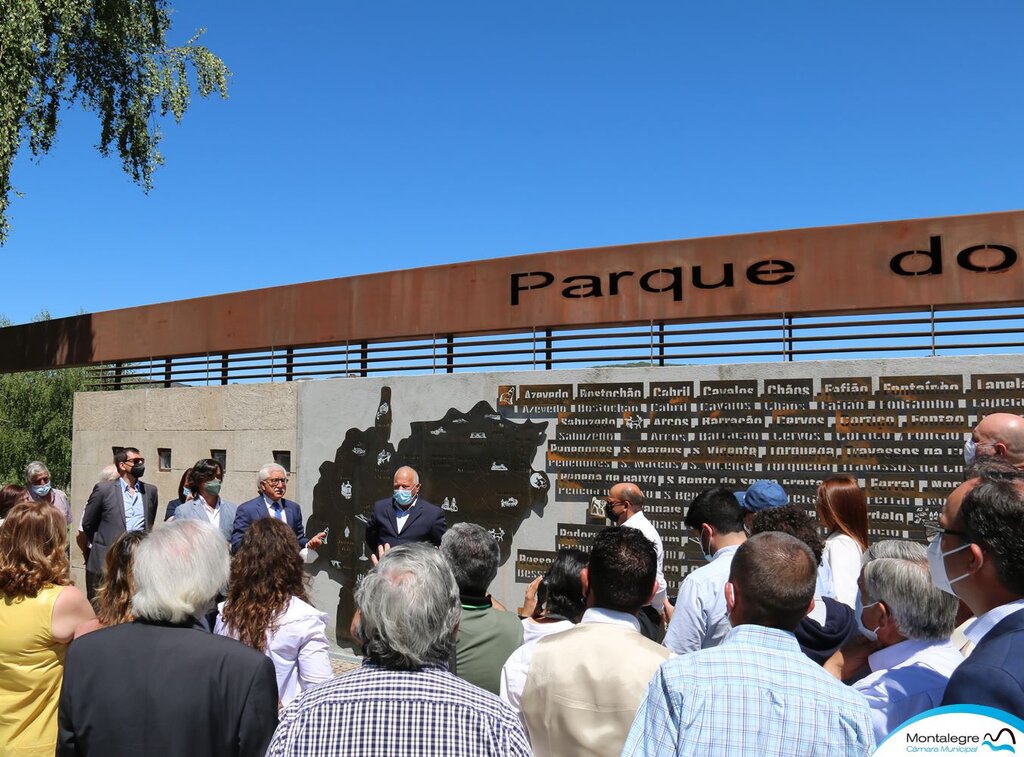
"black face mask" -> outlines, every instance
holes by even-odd
[[[145,464],[134,464],[130,472],[133,477],[137,479],[142,477],[145,471]]]
[[[612,522],[612,524],[617,524],[618,521],[617,516],[614,515],[613,510],[613,506],[607,502],[604,507],[604,513],[606,518]]]

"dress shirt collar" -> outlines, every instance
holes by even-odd
[[[978,617],[970,627],[965,630],[964,635],[976,645],[1001,621],[1010,615],[1024,608],[1024,597],[994,608]]]
[[[902,664],[919,654],[928,650],[933,647],[938,648],[949,646],[948,640],[940,641],[932,641],[907,639],[872,653],[868,658],[868,663],[872,672],[890,669]]]
[[[260,494],[264,502],[268,509],[273,510],[276,506],[280,506],[283,510],[284,506],[285,498],[282,498],[276,502],[268,497],[264,494]],[[218,500],[219,503],[219,497]]]
[[[743,643],[761,647],[792,651],[802,656],[804,655],[793,632],[747,623],[732,628],[724,639],[723,643]]]
[[[392,499],[393,507],[396,513],[396,515],[400,516],[409,514],[416,505],[418,501],[418,494],[412,501],[408,507],[404,508],[400,507],[394,499]]]
[[[716,550],[710,562],[713,562],[726,555],[733,555],[738,549],[740,545],[737,544],[724,547]]]
[[[630,614],[603,608],[595,608],[587,609],[581,619],[581,624],[594,623],[604,623],[634,630],[639,633],[640,631],[640,626],[639,622],[635,616]]]
[[[123,477],[119,477],[118,480],[123,493],[126,493],[130,490],[126,481]],[[134,486],[135,492],[140,492],[140,481],[136,480]]]

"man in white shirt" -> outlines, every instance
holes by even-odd
[[[964,633],[976,646],[971,654],[950,678],[942,705],[963,704],[985,705],[1016,714],[1024,712],[1024,551],[1024,481],[1016,471],[1008,471],[1002,466],[985,466],[980,477],[968,480],[950,494],[939,520],[939,530],[929,548],[929,563],[933,580],[940,588],[961,598],[978,618]]]
[[[728,581],[732,558],[739,546],[746,541],[742,510],[734,494],[723,488],[716,488],[701,493],[690,505],[684,517],[685,525],[698,535],[692,539],[698,542],[705,559],[710,563],[689,573],[682,583],[664,643],[673,653],[682,654],[718,645],[731,629],[724,593],[724,586]]]
[[[868,700],[876,743],[881,743],[888,735],[909,719],[940,704],[950,676],[964,659],[958,648],[950,642],[958,605],[956,598],[940,590],[930,580],[926,548],[917,543],[899,540],[875,542],[865,554],[865,561],[860,580],[860,591],[863,607],[859,621],[867,637],[880,647],[867,658],[871,673],[853,684]]]
[[[636,529],[606,528],[595,539],[588,566],[580,573],[588,608],[577,627],[538,639],[533,649],[519,702],[535,757],[569,755],[618,756],[650,678],[670,653],[665,648],[642,636],[636,614],[649,601],[656,588],[656,558],[653,544]]]
[[[612,487],[606,500],[605,511],[606,516],[613,524],[636,529],[645,535],[654,545],[657,557],[657,590],[649,605],[643,609],[653,609],[658,624],[671,619],[671,604],[667,602],[667,583],[664,576],[664,552],[662,540],[657,530],[643,512],[645,497],[637,485],[630,482],[622,482]]]

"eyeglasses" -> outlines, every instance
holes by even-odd
[[[942,535],[949,535],[958,536],[965,540],[968,538],[965,532],[941,527],[938,523],[934,522],[927,522],[922,524],[925,530],[926,538],[929,542]]]
[[[144,464],[146,459],[142,457],[137,457],[135,458],[129,458],[124,461],[125,463],[134,465],[135,463]]]
[[[611,507],[620,506],[627,507],[629,503],[623,500],[615,500],[607,499],[605,503]]]
[[[287,483],[287,478],[270,478],[264,480],[271,485],[282,485]]]

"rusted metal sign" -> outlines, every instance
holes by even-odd
[[[3,371],[288,347],[543,328],[852,311],[875,311],[1024,302],[1024,210],[1001,213],[784,231],[555,252],[327,280],[109,311],[0,329]]]

